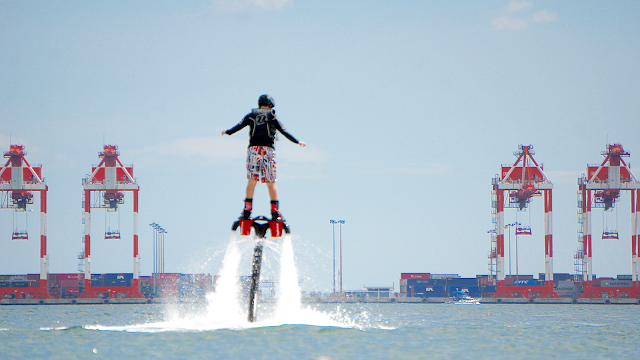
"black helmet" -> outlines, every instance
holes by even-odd
[[[258,101],[258,105],[261,106],[265,105],[266,106],[270,106],[275,107],[275,103],[273,99],[270,95],[264,94],[260,96]]]

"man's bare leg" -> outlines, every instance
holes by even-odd
[[[255,188],[258,181],[252,178],[248,179],[245,195],[246,194],[246,199],[252,199],[253,197]]]
[[[278,200],[278,196],[277,187],[275,182],[267,182],[266,184],[268,189],[270,200],[275,201],[273,200]]]

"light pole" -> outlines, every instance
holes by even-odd
[[[153,229],[153,255],[154,259],[153,270],[153,277],[154,295],[156,292],[156,281],[157,273],[164,273],[164,235],[167,231],[160,226],[156,222],[149,224]]]
[[[164,267],[164,253],[165,255],[164,248],[165,250],[164,241],[164,235],[168,232],[164,229],[162,228],[160,229],[161,239],[161,263],[160,261],[161,267],[161,273],[163,273],[165,272]]]
[[[508,245],[509,251],[509,277],[513,276],[512,275],[511,270],[511,250],[510,246],[511,242],[511,233],[510,228],[517,225],[521,225],[520,224],[519,222],[515,222],[513,223],[504,225],[504,227],[509,233],[509,241]],[[517,268],[517,236],[516,238],[516,275],[518,271]],[[517,274],[516,277],[517,279]]]
[[[333,294],[335,294],[335,235],[335,224],[339,224],[339,243],[340,241],[339,248],[339,268],[338,272],[339,278],[339,291],[341,295],[343,291],[342,284],[342,236],[341,227],[345,222],[345,220],[329,220],[333,228],[333,283],[332,281],[333,287]]]
[[[333,245],[332,250],[333,264],[332,283],[332,295],[335,294],[335,225],[336,221],[334,220],[329,220],[332,225],[332,231]]]

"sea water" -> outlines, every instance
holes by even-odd
[[[522,305],[500,304],[462,305],[444,304],[308,304],[301,302],[297,271],[290,237],[286,236],[281,242],[265,241],[264,248],[279,257],[279,293],[276,303],[258,304],[258,322],[248,323],[246,300],[240,296],[237,279],[243,256],[251,253],[254,241],[250,239],[231,239],[227,247],[215,295],[210,293],[205,304],[157,305],[92,305],[0,306],[0,359],[281,359],[431,359],[588,358],[637,358],[640,350],[640,305],[564,305],[530,304]]]
[[[173,310],[163,305],[0,306],[0,358],[5,359],[244,359],[312,359],[323,356],[339,359],[416,359],[451,358],[474,359],[542,358],[637,359],[640,348],[640,305],[550,305],[532,304],[522,305],[494,304],[468,305],[426,304],[324,304],[307,306],[317,314],[326,314],[326,321],[334,321],[342,325],[318,325],[316,320],[297,324],[258,323],[253,326],[240,325],[225,327],[210,325],[208,329],[187,319],[181,324],[166,321]]]

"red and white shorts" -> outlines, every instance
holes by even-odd
[[[266,146],[250,146],[247,150],[247,158],[246,162],[247,170],[247,178],[257,180],[263,182],[271,183],[276,181],[276,168],[275,151],[273,148]]]

